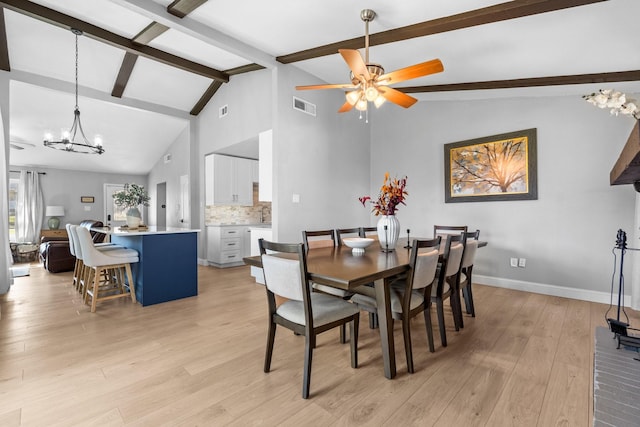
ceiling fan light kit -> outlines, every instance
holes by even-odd
[[[75,100],[74,119],[72,125],[69,129],[62,129],[60,141],[54,141],[51,133],[46,133],[44,137],[44,146],[55,149],[70,152],[89,154],[104,154],[102,138],[97,134],[94,138],[94,143],[90,142],[86,137],[80,119],[80,112],[78,104],[78,37],[84,33],[80,30],[72,28],[71,30],[75,36]],[[76,143],[76,136],[78,136],[78,130],[80,139]]]
[[[376,13],[370,9],[363,9],[360,16],[365,23],[365,58],[363,58],[358,50],[348,49],[342,49],[338,50],[351,70],[351,84],[336,84],[297,86],[296,90],[335,89],[347,89],[345,94],[346,102],[337,112],[345,112],[354,108],[362,113],[368,111],[368,103],[372,102],[377,109],[387,101],[408,108],[417,102],[418,100],[388,85],[444,71],[441,61],[437,59],[414,65],[385,74],[384,68],[380,65],[369,62],[369,23],[376,17]]]

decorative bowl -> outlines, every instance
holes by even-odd
[[[352,238],[346,238],[342,239],[343,243],[347,246],[351,248],[354,255],[361,255],[365,253],[365,248],[371,245],[376,239],[370,238],[366,238],[354,237]]]

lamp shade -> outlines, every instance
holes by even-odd
[[[64,207],[62,206],[46,206],[45,216],[49,217],[53,217],[64,216],[65,214]]]

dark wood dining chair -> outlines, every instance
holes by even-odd
[[[459,290],[460,288],[465,302],[466,313],[469,314],[473,317],[475,317],[475,310],[473,298],[472,283],[472,272],[476,254],[478,247],[480,230],[474,230],[476,231],[466,233],[466,243],[461,266]]]
[[[438,225],[434,225],[434,235],[433,233],[434,238],[441,235],[443,242],[450,235],[458,235],[468,232],[468,226],[460,226]]]
[[[377,227],[375,226],[370,226],[366,227],[360,227],[360,237],[364,237],[371,238],[375,239],[376,241],[380,239],[379,238],[377,232]]]
[[[460,269],[464,247],[465,237],[463,233],[458,235],[448,235],[444,243],[444,249],[436,283],[432,289],[431,300],[436,306],[437,315],[442,346],[447,347],[446,331],[444,315],[444,301],[449,298],[456,331],[460,330],[460,324],[459,320],[461,316],[460,302],[456,290],[459,279]]]
[[[337,244],[339,246],[345,245],[344,244],[342,240],[345,237],[364,237],[360,235],[360,229],[361,228],[357,227],[355,228],[349,228],[335,229]]]
[[[437,237],[436,239],[424,240],[415,239],[412,244],[412,248],[410,256],[410,269],[405,278],[394,282],[391,286],[390,291],[392,318],[402,321],[403,333],[408,372],[413,374],[414,368],[412,354],[412,349],[410,323],[410,319],[423,312],[430,352],[435,352],[433,337],[432,325],[430,313],[432,286],[436,278],[441,238]],[[377,306],[374,289],[366,286],[356,288],[357,293],[352,297],[352,301],[362,309],[369,312],[377,312]]]
[[[305,335],[305,351],[302,396],[305,400],[309,397],[312,357],[317,335],[328,330],[349,324],[350,332],[351,367],[358,368],[357,353],[359,310],[357,306],[346,301],[321,293],[311,292],[306,260],[306,251],[303,244],[291,244],[270,242],[259,238],[259,246],[264,274],[269,314],[268,336],[264,367],[265,374],[270,371],[277,324],[286,328],[300,335]],[[287,299],[279,305],[276,305],[276,295]],[[278,256],[278,254],[295,254],[295,259]]]
[[[307,251],[319,248],[331,247],[335,247],[336,243],[336,234],[334,229],[327,230],[303,231],[302,233],[303,243],[306,251]],[[317,283],[312,283],[312,288],[317,291],[340,298],[344,300],[348,300],[353,296],[353,292],[348,291]],[[340,343],[346,343],[346,326],[343,326],[340,331]]]

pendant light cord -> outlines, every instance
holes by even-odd
[[[78,57],[79,59],[78,50],[78,35],[76,32],[75,37],[75,109],[77,110],[79,109],[78,100]]]

